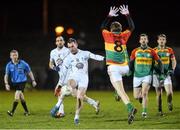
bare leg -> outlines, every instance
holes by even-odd
[[[127,107],[128,113],[129,113],[128,116],[128,123],[131,124],[134,120],[136,112],[137,114],[137,109],[135,108],[134,107],[131,103],[128,96],[125,91],[124,88],[122,80],[114,82],[111,81],[112,84],[115,89],[120,97],[121,97],[122,100]]]
[[[129,98],[124,89],[123,83],[121,79],[120,81],[112,82],[113,86],[114,87],[118,94],[121,98],[125,105],[126,104],[130,103],[130,102]]]
[[[7,112],[7,113],[9,116],[13,116],[14,113],[17,107],[19,99],[20,99],[20,91],[18,90],[16,90],[14,97],[15,100],[14,101],[12,106],[12,110]]]
[[[86,88],[80,87],[79,87],[77,91],[77,95],[76,106],[76,110],[74,120],[75,124],[79,124],[79,118],[80,112],[83,107],[83,102],[86,91]]]
[[[150,87],[148,83],[143,83],[142,86],[142,98],[143,98],[142,102],[142,106],[143,110],[142,115],[145,119],[147,115],[147,111],[148,97],[148,92]]]
[[[157,87],[155,88],[156,92],[156,97],[158,109],[158,112],[160,116],[163,116],[162,107],[162,87]]]
[[[142,98],[142,87],[136,87],[138,88],[133,88],[133,94],[135,99],[138,100],[141,98]]]
[[[164,86],[165,88],[165,90],[167,94],[167,100],[169,112],[170,111],[174,110],[173,109],[172,99],[173,95],[172,84],[169,84]]]

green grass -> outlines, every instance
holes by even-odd
[[[150,92],[149,97],[148,114],[148,118],[145,120],[142,119],[141,114],[141,106],[138,101],[134,100],[132,96],[132,92],[128,92],[128,96],[129,95],[134,105],[138,108],[138,112],[135,119],[134,123],[128,126],[127,119],[127,112],[126,108],[122,102],[123,101],[117,102],[114,99],[113,92],[91,91],[86,94],[94,99],[98,99],[101,103],[101,110],[99,115],[95,115],[95,111],[92,107],[85,103],[85,104],[80,116],[80,125],[75,126],[73,122],[75,107],[75,99],[71,97],[66,97],[64,102],[66,115],[64,118],[58,119],[52,118],[49,113],[51,108],[55,105],[57,99],[53,95],[53,91],[37,91],[35,90],[31,91],[26,91],[25,96],[31,115],[26,118],[23,114],[24,112],[20,103],[19,104],[13,117],[9,117],[6,112],[11,109],[12,103],[14,96],[14,92],[10,92],[0,91],[0,128],[3,129],[13,128],[16,129],[20,128],[37,129],[62,129],[66,128],[71,129],[89,128],[94,129],[180,129],[180,105],[179,101],[180,97],[180,92],[174,92],[174,99],[173,97],[174,108],[173,112],[169,112],[167,108],[166,96],[164,92],[163,99],[163,108],[165,113],[165,117],[160,117],[155,114],[157,114],[157,110],[155,98],[155,92]]]

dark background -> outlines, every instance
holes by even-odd
[[[77,0],[25,0],[11,1],[5,0],[7,1],[1,1],[0,8],[0,82],[1,88],[4,88],[3,77],[6,64],[9,60],[9,54],[10,50],[15,49],[19,51],[21,58],[29,63],[33,71],[38,82],[38,88],[48,89],[55,86],[58,79],[56,72],[49,70],[48,66],[49,58],[49,54],[52,49],[56,47],[54,43],[56,35],[55,31],[55,27],[60,25],[65,27],[65,31],[61,34],[66,38],[73,37],[77,38],[80,44],[79,47],[82,49],[88,50],[95,53],[104,55],[104,45],[100,30],[100,25],[107,15],[111,6],[118,6],[121,4],[128,4],[130,12],[135,24],[135,30],[129,40],[128,44],[129,54],[132,49],[138,46],[138,37],[140,33],[148,33],[150,41],[149,46],[154,47],[156,46],[156,39],[158,34],[163,33],[167,35],[168,39],[167,45],[171,47],[175,50],[176,56],[178,63],[175,73],[174,85],[177,90],[179,85],[178,79],[180,74],[179,68],[180,35],[179,26],[180,20],[179,5],[177,0],[172,1],[156,0],[158,1],[128,0],[99,0],[95,1]],[[102,63],[90,61],[89,72],[90,70],[90,88],[95,89],[109,89],[110,83],[106,71],[105,63]],[[113,20],[119,20],[125,29],[127,26],[127,22],[124,16],[121,15]],[[67,35],[66,31],[69,27],[73,28],[75,32],[71,35]],[[126,86],[131,86],[133,84],[125,81]],[[46,17],[42,17],[44,13],[47,13]],[[47,23],[44,28],[44,23]],[[45,5],[47,8],[44,9]]]

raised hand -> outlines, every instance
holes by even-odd
[[[128,15],[129,14],[128,5],[121,5],[119,8],[121,14],[126,15]]]
[[[119,10],[119,8],[118,8],[114,6],[115,7],[110,7],[109,16],[117,17],[119,14],[117,14]]]

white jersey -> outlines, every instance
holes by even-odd
[[[50,61],[55,63],[56,66],[61,66],[63,62],[64,59],[68,56],[70,52],[68,48],[64,47],[60,49],[58,48],[53,49],[50,53]]]
[[[75,54],[70,53],[67,57],[65,61],[65,66],[68,68],[70,68],[72,73],[79,73],[88,74],[88,61],[89,59],[93,59],[99,61],[103,61],[104,59],[104,57],[99,55],[96,55],[88,51],[85,51],[78,49],[78,52]]]
[[[67,78],[70,72],[69,71],[64,65],[64,61],[65,59],[70,53],[69,49],[65,47],[61,48],[62,49],[57,48],[53,49],[50,53],[50,61],[55,63],[56,66],[59,66],[60,70],[58,73],[59,75],[59,79],[58,84],[62,86],[66,84],[67,82]]]

